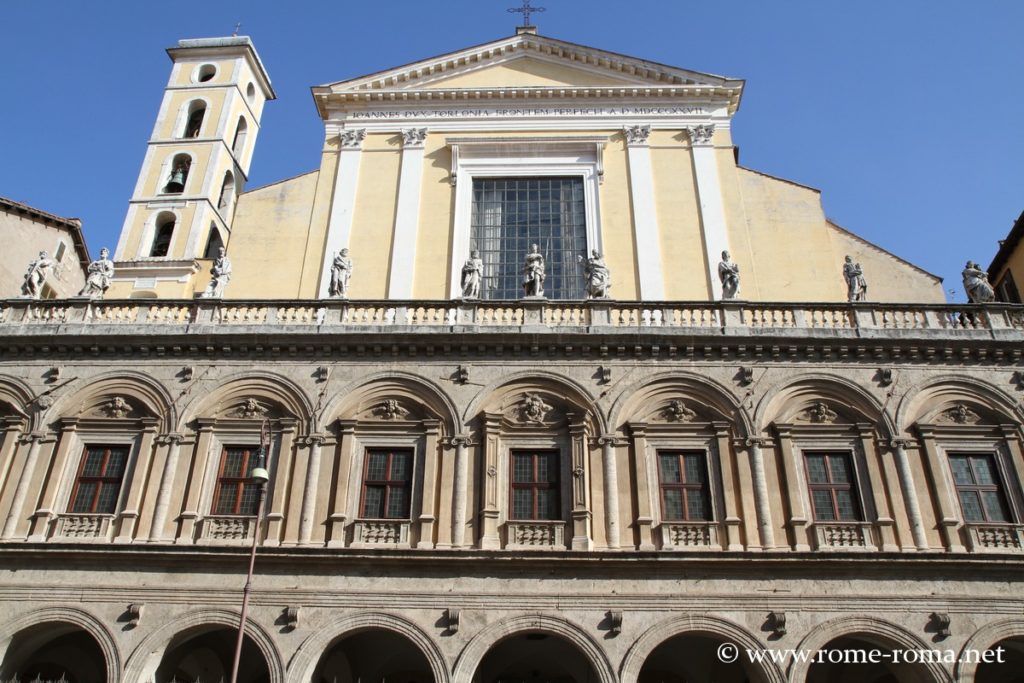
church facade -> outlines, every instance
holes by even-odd
[[[744,83],[549,38],[523,26],[514,36],[312,90],[325,135],[317,170],[243,193],[264,106],[276,96],[264,66],[248,38],[188,40],[171,49],[172,71],[114,257],[115,272],[104,297],[0,302],[0,602],[0,678],[155,683],[228,679],[249,546],[259,545],[239,680],[249,683],[543,681],[655,682],[1018,681],[1024,666],[1024,463],[1020,395],[1024,309],[1010,304],[946,305],[939,279],[826,219],[817,190],[739,166],[730,130]],[[265,498],[253,471],[266,464]]]

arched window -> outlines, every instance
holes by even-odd
[[[170,246],[173,236],[176,223],[175,217],[171,214],[162,214],[157,221],[157,226],[150,254],[151,257],[165,257],[168,255]]]
[[[251,82],[247,84],[246,93],[246,97],[251,105],[255,100],[256,91],[254,86]]]
[[[171,171],[164,189],[164,193],[182,193],[186,184],[191,163],[191,157],[186,154],[179,154],[174,157],[171,166]]]
[[[210,259],[217,258],[219,251],[224,245],[220,232],[215,224],[211,223],[209,236],[204,253],[204,258]]]
[[[234,193],[234,179],[233,174],[229,169],[224,176],[218,204],[218,209],[225,209],[229,207],[233,199]]]
[[[244,150],[245,141],[247,136],[247,124],[246,119],[240,115],[232,145],[232,152],[236,158],[240,158]]]
[[[193,102],[189,105],[187,122],[183,132],[182,137],[187,138],[196,138],[200,136],[206,110],[206,105],[202,100]]]

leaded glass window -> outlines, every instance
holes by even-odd
[[[409,518],[411,491],[413,456],[412,450],[380,449],[370,449],[366,454],[363,492],[361,510],[361,517],[367,519],[405,519]]]
[[[1009,522],[1010,518],[994,456],[990,454],[950,454],[949,460],[957,493],[965,521],[970,522]]]
[[[121,487],[129,452],[128,446],[86,446],[79,470],[69,509],[70,513],[91,513],[114,514]]]
[[[259,485],[252,478],[252,471],[256,466],[258,454],[256,448],[245,446],[228,446],[223,450],[214,498],[213,513],[217,515],[237,515],[252,516],[256,515],[259,502]]]
[[[518,520],[557,520],[561,518],[559,500],[559,451],[534,451],[511,451],[511,496],[512,518]]]
[[[824,522],[837,521],[861,521],[860,507],[857,500],[857,492],[851,454],[847,453],[805,453],[805,463],[809,490],[816,520]]]
[[[668,521],[707,521],[712,518],[711,511],[705,453],[701,451],[686,452],[670,451],[658,452],[659,472],[663,520]]]
[[[546,177],[542,178],[491,178],[474,180],[471,226],[471,250],[478,250],[484,265],[481,292],[481,299],[519,299],[523,294],[523,263],[531,245],[537,244],[545,262],[544,296],[550,299],[584,299],[583,270],[576,257],[587,254],[586,217],[583,179],[579,177]]]

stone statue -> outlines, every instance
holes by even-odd
[[[332,264],[329,291],[330,296],[344,299],[348,297],[348,290],[351,277],[353,270],[353,263],[347,248],[343,248],[335,257]]]
[[[740,280],[738,265],[730,260],[730,253],[724,250],[721,255],[722,259],[718,266],[718,272],[722,286],[722,296],[723,300],[735,299],[738,297]]]
[[[537,244],[532,244],[530,250],[526,256],[523,271],[523,279],[522,283],[525,297],[544,297],[543,284],[545,278],[545,261],[543,255],[539,252],[539,248]]]
[[[591,257],[586,259],[581,255],[576,258],[579,263],[584,263],[584,273],[587,280],[586,294],[588,299],[605,299],[610,297],[609,292],[611,285],[610,271],[606,265],[602,255],[596,250],[592,250]]]
[[[866,301],[867,282],[864,277],[861,265],[853,262],[851,256],[846,256],[844,264],[843,272],[848,288],[848,301]]]
[[[51,270],[56,267],[56,262],[48,256],[47,251],[41,251],[38,258],[31,262],[24,277],[24,282],[22,286],[22,296],[27,298],[38,299],[41,297],[43,287]]]
[[[970,303],[982,304],[992,302],[995,297],[994,290],[988,280],[987,273],[975,262],[967,261],[965,269],[962,272],[963,284]]]
[[[480,295],[483,272],[483,263],[479,256],[479,251],[473,250],[463,266],[461,283],[463,299],[478,299]]]
[[[80,297],[88,297],[94,299],[102,298],[112,281],[114,274],[114,263],[108,258],[109,254],[108,248],[101,248],[99,259],[91,262],[88,267],[88,274],[85,285],[78,295]]]
[[[211,281],[202,295],[202,298],[222,298],[227,285],[230,281],[232,269],[230,260],[226,255],[226,249],[221,246],[218,257],[211,268]]]

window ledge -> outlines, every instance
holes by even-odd
[[[1004,523],[964,523],[967,531],[968,545],[971,552],[1024,552],[1024,525]]]
[[[817,522],[812,525],[817,550],[830,551],[873,551],[877,549],[873,535],[871,522]]]
[[[666,521],[659,524],[663,550],[685,549],[690,550],[721,550],[717,524],[713,522],[681,521]]]
[[[384,546],[389,547],[407,547],[409,543],[409,534],[411,522],[407,520],[357,520],[353,526],[353,541],[350,547],[357,548],[371,548]]]
[[[540,521],[521,520],[507,522],[507,538],[506,549],[516,550],[523,549],[543,549],[562,550],[566,548],[564,539],[566,522],[562,521]]]
[[[96,542],[109,542],[115,515],[111,514],[77,513],[66,513],[58,516],[55,527],[54,534],[55,540],[89,541]]]

